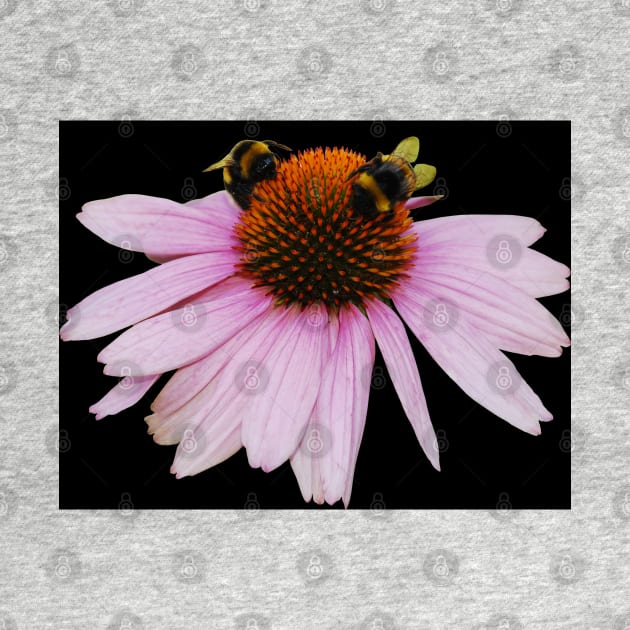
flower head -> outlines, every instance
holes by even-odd
[[[502,351],[557,357],[569,341],[561,327],[535,298],[566,290],[568,268],[529,248],[545,231],[536,220],[515,216],[468,215],[413,222],[409,211],[434,202],[440,197],[417,197],[396,204],[391,211],[370,215],[355,210],[350,179],[366,158],[347,149],[318,149],[304,151],[279,163],[275,176],[255,184],[248,209],[243,211],[226,191],[184,204],[141,195],[128,195],[87,203],[77,218],[88,228],[112,244],[120,234],[132,234],[131,245],[161,265],[96,292],[69,311],[61,339],[90,339],[128,328],[98,355],[106,374],[121,377],[119,384],[90,410],[99,418],[119,412],[140,400],[163,372],[177,370],[154,401],[146,421],[156,443],[179,445],[171,471],[179,477],[196,474],[219,463],[245,446],[250,465],[269,471],[290,460],[305,500],[350,502],[354,469],[366,419],[371,371],[377,342],[404,410],[427,457],[439,469],[437,442],[404,322],[451,378],[476,401],[514,426],[533,434],[541,433],[539,423],[552,417]]]

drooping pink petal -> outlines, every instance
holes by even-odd
[[[496,415],[522,430],[535,435],[540,433],[539,420],[549,420],[552,416],[544,407],[536,395],[522,378],[511,361],[499,350],[462,315],[440,328],[430,327],[427,318],[433,315],[420,296],[410,291],[398,291],[392,299],[401,316],[416,336],[446,373],[472,398]]]
[[[330,428],[334,420],[329,414],[322,414],[320,404],[316,401],[299,446],[292,456],[290,461],[304,500],[308,502],[312,498],[319,504],[323,504],[325,500],[324,483],[320,463],[321,458],[329,452],[333,434]],[[322,357],[322,381],[318,395],[318,400],[330,396],[329,390],[332,384],[329,372],[335,372],[340,355],[335,353],[339,334],[339,316],[331,316],[328,337],[324,342],[327,346]],[[318,444],[313,449],[312,444],[315,439]]]
[[[443,195],[436,195],[432,196],[427,196],[413,197],[409,199],[405,202],[405,207],[410,211],[417,208],[424,207],[430,205],[443,198]]]
[[[196,361],[212,352],[259,315],[268,310],[272,302],[271,296],[266,296],[264,290],[251,288],[249,280],[234,278],[230,286],[225,286],[223,296],[210,302],[185,306],[138,323],[118,337],[99,354],[98,360],[106,364],[104,372],[109,375],[121,375],[121,369],[132,375],[142,375],[165,372]]]
[[[242,421],[248,417],[258,418],[258,409],[263,399],[268,395],[268,386],[272,367],[267,362],[275,347],[285,342],[286,328],[295,317],[295,308],[285,310],[275,309],[257,320],[253,334],[247,339],[230,347],[232,355],[220,368],[205,387],[187,403],[167,416],[158,413],[147,419],[151,432],[155,428],[154,439],[161,442],[181,436],[182,427],[187,427],[190,437],[200,446],[192,452],[180,443],[171,471],[180,477],[196,474],[212,466],[218,449],[220,454],[224,452],[221,445],[238,428],[239,444],[242,439]]]
[[[237,351],[244,346],[260,327],[261,323],[265,320],[266,313],[255,319],[221,346],[201,359],[177,370],[169,380],[153,402],[151,408],[154,413],[163,417],[167,417],[187,403],[195,396],[202,391],[233,358]]]
[[[174,260],[103,288],[90,295],[68,311],[68,321],[60,331],[62,340],[77,340],[90,339],[106,335],[136,323],[160,312],[178,302],[221,281],[234,273],[236,260],[234,252],[212,252]]]
[[[322,376],[322,381],[316,405],[299,447],[292,456],[291,463],[305,500],[310,500],[311,496],[318,503],[326,502],[332,505],[340,499],[348,506],[350,500],[355,466],[366,420],[370,384],[375,352],[374,338],[367,319],[352,305],[339,311],[339,331],[336,345]],[[314,435],[313,431],[318,431],[322,443],[321,452],[315,451],[308,446]]]
[[[416,363],[407,334],[401,321],[391,309],[378,300],[372,300],[367,304],[366,309],[371,327],[391,378],[405,412],[412,425],[421,446],[429,460],[436,469],[440,471],[437,439],[430,418]]]
[[[431,262],[417,260],[408,283],[402,287],[402,291],[426,297],[434,309],[443,303],[452,318],[461,314],[498,347],[508,351],[529,355],[560,356],[563,347],[569,347],[570,341],[559,322],[537,300],[500,278],[481,270],[439,261]]]
[[[290,319],[283,327],[279,343],[275,344],[266,358],[263,367],[266,372],[266,383],[254,407],[250,405],[243,417],[242,441],[247,450],[248,460],[252,467],[262,467],[265,472],[272,470],[283,463],[294,453],[300,442],[304,429],[314,406],[320,384],[322,354],[327,346],[328,332],[328,313],[323,306],[301,310],[290,306]]]
[[[512,253],[514,257],[507,266],[502,264],[497,260],[496,238],[492,248],[493,241],[476,241],[471,239],[467,244],[457,241],[444,241],[432,244],[419,241],[420,247],[415,257],[418,265],[423,267],[435,263],[449,263],[463,267],[477,269],[491,273],[503,279],[533,297],[542,297],[563,292],[569,288],[568,276],[571,272],[567,266],[554,260],[535,250],[524,247]]]
[[[103,398],[89,408],[90,413],[95,414],[97,421],[109,415],[114,415],[132,406],[140,400],[161,375],[161,374],[148,375],[150,376],[136,377],[126,376],[119,381]]]
[[[230,251],[235,242],[233,231],[236,215],[233,208],[234,203],[228,193],[221,191],[193,204],[182,204],[166,199],[141,195],[124,195],[86,203],[77,217],[83,225],[109,243],[134,251],[141,251],[154,261],[162,262],[182,256],[217,251]]]

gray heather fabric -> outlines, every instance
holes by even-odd
[[[172,0],[51,1],[0,0],[0,183],[3,195],[0,238],[1,338],[0,405],[0,628],[256,628],[587,629],[630,628],[628,541],[630,482],[628,478],[630,377],[628,322],[630,127],[629,3],[625,0],[548,3],[499,0],[432,4],[376,0],[348,3],[281,2],[269,0],[179,3]],[[382,118],[387,119],[570,118],[573,122],[573,501],[573,511],[487,513],[458,511],[316,513],[310,512],[132,512],[58,512],[57,410],[57,119],[121,119],[126,116],[147,119]],[[308,570],[314,555],[320,558],[321,577],[314,580]],[[444,559],[447,570],[434,568]]]

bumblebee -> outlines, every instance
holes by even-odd
[[[354,179],[352,184],[353,206],[359,213],[368,218],[373,218],[379,213],[391,212],[398,204],[407,200],[415,191],[428,185],[435,178],[436,172],[435,167],[424,164],[413,165],[419,153],[420,146],[418,137],[408,137],[401,141],[390,155],[385,155],[380,152],[371,160],[351,173],[347,181]]]
[[[250,204],[254,186],[261,181],[275,178],[279,157],[272,149],[291,151],[289,147],[270,140],[261,141],[251,140],[244,140],[237,143],[232,149],[229,154],[203,171],[207,172],[219,169],[223,169],[224,184],[226,189],[243,209],[247,209]]]

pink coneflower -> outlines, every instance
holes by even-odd
[[[250,465],[270,472],[289,458],[305,501],[348,504],[367,411],[371,373],[378,345],[405,412],[428,459],[439,471],[439,452],[420,379],[403,321],[451,378],[474,400],[515,427],[535,435],[551,415],[502,351],[556,357],[570,342],[560,325],[536,299],[567,290],[569,268],[529,248],[545,231],[535,219],[517,216],[467,215],[412,222],[410,210],[435,202],[439,197],[417,197],[375,217],[360,216],[352,207],[348,177],[366,158],[346,149],[314,149],[281,162],[275,179],[258,183],[250,208],[243,212],[224,191],[185,204],[141,195],[127,195],[87,203],[78,217],[82,224],[108,242],[117,243],[121,234],[129,235],[133,247],[161,265],[97,291],[70,310],[60,336],[65,340],[91,339],[130,327],[98,355],[106,374],[123,378],[113,390],[89,409],[98,419],[117,413],[139,401],[163,372],[177,370],[154,401],[146,421],[157,444],[179,444],[171,470],[178,478],[203,472],[245,447]]]

